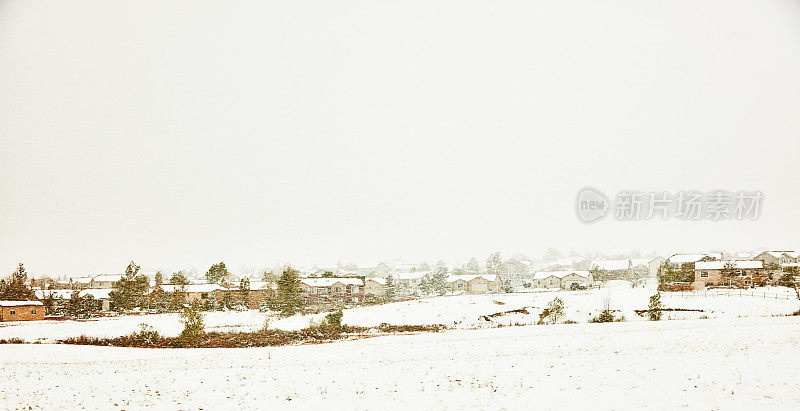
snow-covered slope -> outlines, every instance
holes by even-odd
[[[241,349],[138,349],[53,345],[0,345],[0,367],[3,371],[3,382],[0,386],[0,408],[37,407],[47,408],[203,409],[458,409],[581,408],[605,409],[668,408],[715,409],[793,409],[800,401],[800,375],[796,371],[800,366],[800,317],[748,318],[516,327],[391,336],[318,345]]]

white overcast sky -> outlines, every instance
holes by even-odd
[[[77,1],[0,0],[0,273],[8,274],[20,260],[34,273],[119,272],[132,259],[144,267],[195,267],[201,271],[220,259],[232,267],[378,260],[386,258],[461,260],[498,250],[536,255],[548,247],[611,252],[707,249],[798,248],[800,189],[800,2],[795,0],[709,1],[263,1]],[[609,218],[588,226],[576,220],[574,205],[577,190],[592,185],[612,196],[619,190],[762,190],[766,198],[760,219],[752,222],[618,221]]]

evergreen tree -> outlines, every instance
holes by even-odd
[[[35,294],[28,285],[27,274],[25,269],[23,263],[19,263],[17,270],[14,272],[9,280],[0,282],[0,300],[23,301],[35,300],[36,298]]]
[[[205,334],[203,318],[202,314],[196,304],[194,304],[185,306],[181,313],[181,321],[184,325],[184,329],[179,336],[180,345],[184,347],[190,347],[196,345]]]
[[[157,272],[155,275],[154,281],[157,286],[159,286],[163,284],[163,274],[161,271],[157,271]]]
[[[170,284],[172,284],[184,286],[189,284],[189,281],[183,271],[179,271],[179,272],[173,274],[170,279]]]
[[[262,276],[262,281],[269,283],[276,283],[278,279],[274,272],[270,271],[264,271],[263,275]]]
[[[207,272],[206,275],[207,282],[211,284],[217,284],[226,277],[227,277],[229,273],[223,261],[217,264],[213,264]]]
[[[130,310],[137,307],[142,307],[145,302],[145,296],[149,290],[149,281],[147,277],[139,273],[140,267],[131,261],[126,269],[125,275],[118,281],[113,284],[113,289],[109,294],[112,303],[115,310]]]
[[[481,267],[477,259],[473,257],[468,262],[465,268],[465,271],[470,274],[477,274],[481,272]]]
[[[488,274],[493,275],[498,275],[502,274],[503,268],[503,264],[501,254],[500,252],[496,252],[489,255],[486,264],[486,270]]]
[[[246,277],[240,281],[239,287],[239,291],[241,295],[242,300],[247,306],[249,291],[250,293],[250,282],[249,278]]]
[[[449,285],[447,281],[448,275],[448,269],[443,261],[439,261],[436,266],[432,275],[430,279],[430,290],[435,293],[442,295],[446,294],[449,290]]]
[[[289,316],[295,314],[303,305],[301,297],[301,291],[299,276],[299,272],[291,267],[286,267],[278,280],[278,291],[276,309],[284,316]]]
[[[385,295],[387,300],[392,300],[395,296],[395,287],[394,280],[391,274],[390,274],[386,277],[385,290]]]
[[[662,318],[662,313],[663,305],[660,298],[660,293],[656,293],[650,297],[649,301],[648,312],[650,321],[658,321]]]

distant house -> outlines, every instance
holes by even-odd
[[[589,268],[602,270],[608,273],[609,279],[617,279],[622,278],[627,271],[639,267],[646,269],[649,277],[656,277],[659,269],[665,260],[663,257],[654,257],[656,258],[632,259],[615,259],[595,260],[591,262]]]
[[[21,321],[44,320],[45,310],[42,302],[38,301],[0,301],[0,322],[13,321]]]
[[[425,275],[429,275],[432,273],[429,271],[419,271],[415,272],[399,272],[392,275],[394,281],[399,290],[411,291],[420,285],[422,280]]]
[[[363,302],[365,293],[365,282],[363,277],[317,277],[313,278],[300,278],[300,285],[302,292],[302,297],[309,302],[317,302],[321,303],[334,301],[341,302]]]
[[[88,295],[92,297],[97,303],[100,309],[104,311],[108,311],[111,310],[111,302],[110,293],[113,289],[112,288],[98,289],[93,288],[81,291],[78,295],[82,297]]]
[[[800,254],[796,251],[764,251],[753,258],[753,260],[758,260],[763,261],[765,266],[779,266],[783,264],[791,264],[800,262]]]
[[[123,277],[123,275],[99,275],[92,278],[89,288],[98,289],[109,289],[113,288],[113,283],[120,281]]]
[[[669,264],[677,268],[681,267],[684,264],[694,264],[701,261],[713,261],[722,259],[720,255],[712,254],[674,254],[665,260],[665,263]]]
[[[461,291],[462,292],[474,294],[483,293],[492,293],[500,291],[500,282],[497,276],[485,274],[476,274],[474,275],[457,275],[449,276],[447,280],[450,287],[450,291],[457,292]]]
[[[164,284],[160,286],[162,290],[166,292],[179,294],[183,296],[187,302],[195,302],[204,303],[208,301],[214,301],[217,299],[215,293],[229,290],[217,284],[192,284],[186,285]]]
[[[532,262],[528,260],[521,260],[512,258],[506,260],[504,264],[504,271],[502,274],[502,278],[503,282],[507,282],[513,286],[520,286],[528,276],[532,268]]]
[[[92,280],[92,277],[69,277],[69,288],[73,288],[82,289],[90,288]]]
[[[365,288],[364,292],[366,297],[382,298],[386,295],[386,291],[385,287],[386,283],[386,279],[378,277],[372,278],[366,278],[365,283]]]
[[[560,271],[544,271],[538,272],[534,275],[533,284],[533,288],[550,288],[571,289],[576,286],[590,288],[594,283],[593,275],[589,271],[577,270],[562,270]]]
[[[744,286],[752,285],[757,281],[765,278],[764,271],[764,265],[762,261],[729,260],[727,261],[699,261],[695,263],[695,276],[691,286],[696,290],[704,289],[708,284],[718,285],[729,284],[746,285]],[[726,277],[723,272],[727,269],[732,269],[734,276],[730,277]]]

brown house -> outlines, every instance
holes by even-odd
[[[0,322],[11,321],[19,321],[42,320],[44,319],[45,310],[43,304],[38,301],[0,301]]]
[[[315,303],[336,302],[353,303],[363,302],[365,294],[365,284],[364,277],[319,277],[315,278],[300,278],[300,287],[302,291],[302,297],[308,302]]]
[[[762,281],[766,281],[764,266],[763,261],[746,261],[736,260],[734,261],[700,261],[695,263],[695,276],[694,281],[691,285],[692,289],[698,290],[702,290],[708,285],[730,285],[749,286]]]

